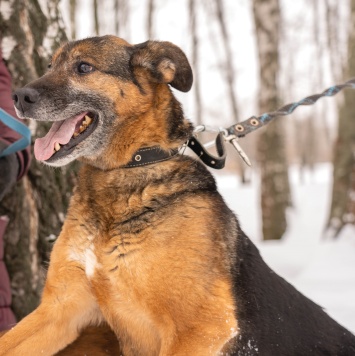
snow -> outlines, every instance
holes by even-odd
[[[318,166],[312,171],[305,171],[301,181],[298,167],[291,167],[290,172],[293,206],[288,212],[288,228],[282,240],[278,241],[262,241],[258,188],[259,184],[257,173],[252,172],[252,184],[242,186],[237,175],[231,175],[215,174],[219,189],[228,205],[237,215],[243,229],[258,247],[264,259],[276,272],[287,280],[306,296],[324,308],[328,314],[355,334],[355,228],[351,226],[345,227],[337,239],[332,239],[326,236],[325,229],[328,216],[331,196],[332,168],[330,164],[323,164]]]

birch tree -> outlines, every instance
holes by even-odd
[[[334,170],[333,171],[333,179],[332,200],[328,225],[329,232],[333,236],[337,236],[338,234],[346,224],[355,224],[355,120],[355,107],[354,105],[355,95],[354,91],[349,90],[344,92],[344,99],[339,109],[338,135],[335,143],[333,161]],[[351,78],[355,76],[355,0],[350,0],[350,23],[348,43],[348,59],[347,68],[344,72],[344,78]]]
[[[59,234],[66,210],[71,190],[75,180],[75,166],[53,170],[40,164],[33,159],[27,176],[17,183],[12,192],[0,202],[0,215],[6,215],[11,219],[5,234],[5,260],[10,276],[13,295],[13,309],[19,320],[29,313],[38,305],[41,291],[45,268],[51,246],[51,241]],[[14,88],[22,86],[41,75],[47,67],[49,61],[50,53],[66,38],[58,8],[59,0],[48,0],[44,5],[37,0],[1,0],[0,21],[0,26],[3,39],[3,48],[6,49],[9,69],[13,77]],[[31,128],[34,133],[33,139],[37,136],[43,136],[48,129],[48,125],[41,123],[36,124],[32,123]]]
[[[261,181],[261,194],[262,224],[263,236],[265,240],[276,239],[280,239],[284,233],[287,225],[286,218],[286,209],[289,204],[290,195],[285,148],[283,138],[284,134],[283,125],[283,120],[276,119],[268,125],[268,127],[261,132],[258,142],[258,152]],[[278,78],[279,68],[279,54],[278,52],[279,38],[280,9],[278,0],[253,0],[253,11],[255,26],[259,63],[260,85],[258,97],[259,97],[259,112],[263,113],[273,111],[279,106]]]

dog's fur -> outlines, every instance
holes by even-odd
[[[63,228],[53,249],[42,301],[39,307],[0,339],[0,355],[53,355],[68,346],[60,355],[72,355],[88,341],[89,355],[92,342],[104,352],[126,355],[267,355],[355,355],[355,337],[334,321],[318,306],[298,292],[265,264],[255,246],[242,231],[234,214],[230,211],[217,191],[215,181],[203,164],[189,156],[178,155],[167,161],[135,168],[124,168],[136,151],[143,147],[159,146],[165,152],[179,147],[191,136],[192,126],[184,117],[181,107],[168,86],[187,92],[192,85],[192,73],[186,57],[179,48],[170,43],[150,41],[134,46],[114,36],[104,36],[65,44],[55,54],[47,74],[14,94],[20,117],[54,121],[65,120],[82,112],[93,112],[97,117],[95,130],[77,145],[50,158],[47,163],[54,166],[60,166],[79,158],[83,163]],[[105,322],[114,333],[105,327],[87,330],[85,335],[76,341],[82,329]],[[91,65],[89,73],[80,73],[79,66],[83,62]],[[96,330],[103,335],[100,342],[93,341]],[[113,345],[116,334],[120,344]]]

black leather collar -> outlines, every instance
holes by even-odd
[[[226,152],[224,144],[224,139],[221,131],[217,136],[215,144],[218,156],[215,156],[209,153],[202,143],[201,144],[195,136],[190,138],[186,145],[193,150],[198,157],[208,166],[215,169],[220,169],[224,168],[225,164],[226,156]],[[131,161],[127,164],[122,167],[125,168],[129,168],[138,167],[160,162],[165,161],[172,158],[178,154],[179,149],[175,149],[168,152],[163,150],[158,146],[154,146],[140,149],[133,154]]]
[[[178,154],[178,149],[175,149],[168,152],[162,150],[158,145],[153,147],[149,147],[140,149],[134,153],[130,162],[122,167],[127,168],[131,168],[136,167],[143,166],[164,161],[172,158]]]

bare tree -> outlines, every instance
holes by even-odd
[[[303,180],[305,167],[313,170],[317,157],[316,158],[317,143],[314,139],[316,132],[316,130],[318,115],[314,114],[312,115],[307,115],[300,121],[295,121],[295,139],[298,143],[296,145],[299,157],[300,178]],[[315,48],[314,58],[323,58],[324,52],[320,36],[320,24],[322,20],[319,9],[319,0],[312,0],[312,11],[313,19],[312,23],[313,31],[313,37]],[[323,87],[323,70],[324,72],[322,61],[318,61],[317,65],[308,68],[309,73],[309,77],[313,82],[314,93],[318,91]],[[327,122],[324,118],[326,117],[325,111],[327,106],[323,105],[323,115],[321,115],[321,125],[323,125],[326,136],[329,140],[328,144],[331,145],[330,136],[327,135],[328,131]],[[300,136],[300,132],[304,133]]]
[[[234,119],[239,121],[239,116],[235,88],[235,70],[233,64],[233,58],[229,36],[226,25],[226,21],[224,11],[224,7],[223,0],[215,0],[216,8],[216,13],[218,21],[222,35],[222,39],[226,55],[226,60],[225,64],[226,68],[226,80],[228,84],[229,97],[231,105],[233,115]]]
[[[215,0],[216,10],[216,15],[219,25],[222,36],[222,38],[224,49],[226,55],[225,60],[225,78],[227,83],[229,99],[231,106],[232,114],[235,122],[240,120],[237,102],[237,98],[235,88],[236,79],[235,70],[233,63],[233,57],[230,40],[226,23],[224,4],[223,0]],[[241,177],[241,181],[244,183],[246,182],[245,171],[244,163],[240,160],[238,160],[239,172]]]
[[[56,170],[50,169],[33,160],[28,175],[21,180],[12,191],[0,204],[0,215],[6,215],[11,219],[5,235],[5,261],[9,271],[13,293],[13,309],[19,320],[33,310],[39,302],[46,261],[48,261],[48,253],[51,248],[51,240],[59,234],[75,179],[74,165],[64,170],[60,169]],[[16,45],[11,50],[8,60],[10,70],[13,76],[15,87],[19,87],[36,78],[44,72],[49,61],[49,53],[66,39],[58,7],[59,0],[48,0],[44,9],[38,0],[1,0],[0,21],[0,27],[4,43],[15,41]],[[43,136],[48,129],[48,125],[39,123],[31,128],[35,131],[34,137]],[[48,44],[50,48],[44,47],[44,41]]]
[[[154,35],[153,21],[154,17],[155,7],[155,1],[153,0],[148,0],[147,19],[147,33],[148,39],[152,39]]]
[[[93,3],[94,22],[94,26],[95,34],[98,36],[100,32],[99,16],[98,11],[98,4],[97,0],[94,0]]]
[[[192,54],[191,58],[194,75],[194,90],[196,110],[195,111],[195,121],[197,125],[202,124],[202,103],[200,87],[199,64],[199,43],[197,31],[198,26],[197,21],[197,17],[196,4],[195,0],[189,0],[189,8],[190,30],[192,42]]]
[[[72,40],[76,39],[76,9],[77,11],[76,4],[77,6],[76,0],[70,0],[69,6],[70,16],[71,37]]]
[[[315,75],[315,92],[319,90],[324,87],[324,67],[323,62],[321,59],[325,57],[325,49],[321,37],[321,29],[320,24],[324,22],[325,19],[322,16],[320,10],[320,4],[318,0],[313,0],[313,12],[314,16],[313,23],[314,41],[316,46],[315,57],[319,59],[319,63],[313,68],[311,70]],[[326,114],[327,106],[323,105],[322,114],[317,116],[317,118],[320,118],[320,126],[323,126],[324,137],[326,140],[328,145],[331,146],[332,141],[330,131],[326,118]],[[312,169],[316,154],[313,150],[317,147],[316,146],[314,140],[314,136],[309,135],[310,140],[307,145],[310,147],[309,158],[309,164]],[[312,122],[308,123],[309,127],[313,129],[317,120],[313,117],[308,117]],[[329,31],[327,35],[330,35]],[[330,30],[328,27],[328,31]]]
[[[284,133],[282,120],[276,120],[268,125],[268,126],[260,135],[258,145],[258,153],[260,161],[261,187],[261,198],[263,233],[263,237],[267,240],[274,239],[280,239],[284,233],[287,225],[286,216],[286,209],[290,201],[290,190],[288,178],[288,169],[286,160],[286,156],[283,138]],[[259,99],[259,108],[260,112],[269,112],[275,110],[279,104],[279,96],[277,79],[279,71],[279,54],[278,52],[279,38],[280,9],[278,0],[253,0],[253,11],[255,24],[259,61],[260,80]]]
[[[355,123],[354,119],[355,115],[355,109],[354,102],[355,96],[353,91],[344,91],[344,100],[339,109],[338,136],[335,143],[333,163],[334,168],[333,173],[333,181],[332,200],[328,225],[328,229],[331,235],[336,236],[346,224],[355,224]],[[348,45],[348,57],[347,70],[345,70],[344,77],[349,78],[355,76],[355,0],[350,0],[350,21],[351,27],[349,32]]]
[[[117,36],[124,37],[128,42],[130,39],[130,34],[128,30],[129,21],[129,17],[130,11],[129,2],[125,0],[114,0],[114,11],[115,33]]]
[[[330,65],[333,77],[337,83],[342,77],[344,72],[344,66],[346,63],[346,61],[341,54],[339,46],[339,29],[338,31],[340,17],[339,12],[339,2],[335,2],[331,0],[325,0],[326,12],[326,25],[328,46],[330,59]]]
[[[117,36],[120,32],[120,22],[119,18],[120,4],[120,0],[114,0],[114,21],[115,33]]]

